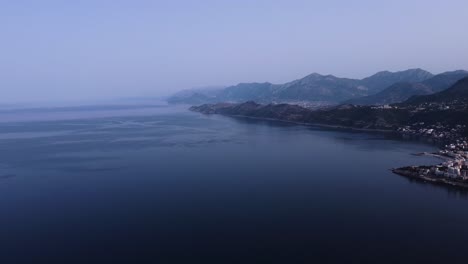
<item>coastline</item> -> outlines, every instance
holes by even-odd
[[[442,155],[435,153],[423,152],[421,153],[414,153],[411,155],[418,156],[426,156],[438,158],[446,161],[449,160],[451,160],[451,158],[447,156]]]
[[[439,152],[429,153],[425,152],[412,154],[418,156],[430,156],[444,160],[443,162],[429,166],[415,166],[392,169],[393,173],[414,179],[418,179],[427,182],[460,188],[468,188],[468,138],[462,135],[464,125],[448,126],[443,126],[439,124],[425,124],[425,122],[407,123],[409,122],[396,122],[394,118],[389,118],[390,122],[383,120],[379,113],[374,113],[375,115],[371,117],[363,116],[366,112],[357,112],[361,119],[354,119],[348,115],[333,114],[325,118],[312,118],[318,115],[309,116],[307,112],[302,108],[294,106],[284,105],[274,105],[262,106],[254,102],[247,102],[242,104],[232,105],[221,104],[213,105],[192,106],[189,110],[207,115],[216,114],[236,118],[243,118],[255,120],[272,121],[312,127],[321,127],[327,129],[338,129],[350,131],[357,131],[373,133],[392,133],[403,137],[416,138],[420,139],[429,138],[438,143]],[[351,126],[312,122],[302,122],[293,120],[321,120],[332,123],[344,123],[358,126]],[[264,116],[273,116],[277,118],[266,117]],[[447,142],[447,145],[441,145]],[[343,117],[346,122],[343,122]],[[367,128],[358,127],[363,126]],[[383,129],[377,127],[384,127]]]
[[[434,168],[440,164],[435,164],[431,166],[415,166],[396,168],[390,169],[393,173],[407,178],[436,185],[448,187],[449,188],[468,189],[468,181],[464,182],[464,181],[458,179],[454,179],[443,177],[438,177],[411,172],[408,168],[414,169],[418,169],[423,167]],[[221,114],[230,117],[237,117],[258,120],[276,121],[299,125],[312,126],[337,129],[341,129],[357,131],[368,132],[391,133],[396,133],[401,135],[405,134],[398,131],[393,130],[371,129],[362,129],[358,128],[335,125],[331,125],[315,123],[309,123],[290,121],[282,119],[253,117],[242,115],[229,115]],[[446,161],[446,162],[455,160],[453,158],[448,156],[435,153],[424,152],[420,153],[414,153],[411,155],[420,156],[429,156],[437,158]]]
[[[366,132],[374,132],[393,133],[397,133],[397,131],[390,129],[375,129],[363,128],[359,128],[348,126],[333,125],[320,123],[309,123],[305,122],[289,121],[289,120],[273,118],[255,117],[243,115],[238,115],[220,114],[220,115],[232,117],[237,117],[257,120],[274,121],[307,126],[314,126],[327,128],[340,129],[359,131]]]
[[[437,178],[432,176],[422,175],[415,172],[413,172],[410,170],[418,167],[403,167],[401,168],[396,168],[390,169],[393,173],[407,178],[416,180],[433,184],[438,185],[442,185],[448,187],[455,187],[461,189],[468,189],[468,182],[464,182],[453,180],[446,178]]]

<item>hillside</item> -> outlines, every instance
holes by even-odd
[[[450,87],[456,83],[458,81],[466,77],[468,77],[468,71],[462,70],[458,70],[456,71],[444,72],[422,82],[425,85],[431,87],[434,93],[442,91]]]
[[[405,105],[413,105],[434,103],[455,104],[464,104],[468,103],[468,76],[456,82],[452,87],[437,93],[429,95],[421,96],[416,96],[412,97],[403,103]]]
[[[222,92],[225,87],[217,86],[211,87],[205,87],[183,90],[178,92],[171,96],[167,99],[168,103],[175,104],[200,104],[210,102],[214,102],[216,97]]]
[[[383,71],[375,74],[369,77],[362,79],[362,84],[372,90],[378,92],[394,84],[403,82],[414,83],[422,82],[435,76],[432,73],[418,68],[419,69],[411,69],[403,71],[395,72],[394,73],[387,71]]]
[[[414,95],[424,95],[432,93],[432,89],[424,84],[418,83],[396,83],[376,94],[354,99],[348,100],[344,102],[344,104],[367,105],[380,105],[391,104],[404,101]]]
[[[331,75],[323,75],[316,73],[311,74],[300,79],[283,84],[259,83],[243,83],[223,89],[214,96],[209,96],[204,94],[187,96],[187,101],[180,97],[175,100],[171,97],[168,101],[172,103],[189,103],[195,100],[198,101],[206,99],[205,103],[222,102],[242,102],[250,100],[263,103],[280,102],[290,103],[303,102],[327,102],[330,104],[336,104],[342,101],[374,94],[397,82],[420,82],[432,77],[432,73],[419,69],[411,69],[406,71],[394,72],[381,72],[361,80],[357,79],[342,78]]]
[[[301,100],[308,101],[324,101],[335,102],[340,100],[343,98],[353,98],[359,96],[365,95],[369,93],[369,89],[361,85],[359,80],[343,78],[339,78],[332,75],[326,75],[326,76],[315,73],[302,78],[282,85],[275,91],[274,98],[279,101],[297,101]]]
[[[420,95],[428,95],[447,89],[461,79],[468,76],[468,72],[460,70],[459,71],[447,72],[435,76],[422,82],[415,83],[403,82],[394,84],[383,90],[375,94],[345,101],[344,104],[369,105],[380,105],[397,103],[402,102],[413,96]]]
[[[217,99],[218,102],[232,101],[239,102],[252,100],[260,102],[268,102],[273,100],[273,95],[277,87],[270,83],[266,82],[264,83],[243,83],[233,86],[228,87],[223,90],[218,94]]]
[[[207,104],[199,106],[194,106],[189,109],[193,111],[205,114],[219,114],[231,116],[239,116],[263,119],[272,119],[293,122],[319,124],[366,129],[376,129],[393,130],[404,123],[409,120],[410,112],[406,110],[395,110],[389,111],[385,109],[380,109],[350,105],[337,107],[325,110],[312,110],[295,105],[285,104],[274,104],[262,105],[251,101],[246,103],[236,104]]]
[[[285,104],[271,104],[263,105],[251,101],[238,104],[208,104],[190,107],[190,110],[207,114],[220,114],[232,116],[242,116],[255,118],[272,119],[294,122],[331,125],[364,129],[376,129],[393,130],[402,129],[418,131],[418,127],[428,127],[436,129],[445,135],[453,135],[453,130],[468,132],[468,76],[444,91],[430,95],[414,97],[404,103],[392,105],[388,107],[368,106],[344,105],[317,110],[313,110],[295,105]]]

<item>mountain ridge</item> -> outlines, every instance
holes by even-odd
[[[335,104],[349,99],[361,97],[376,93],[388,87],[389,82],[392,84],[399,81],[416,82],[423,81],[434,76],[434,75],[424,70],[417,68],[397,72],[383,71],[362,79],[342,78],[330,74],[324,75],[317,73],[313,73],[301,78],[283,84],[261,83],[242,83],[224,88],[215,96],[209,97],[208,95],[205,103],[226,102],[239,102],[252,100],[264,103],[293,102],[307,101],[312,102],[323,101],[331,104]],[[187,97],[185,101],[190,101],[191,97]],[[185,100],[178,100],[183,102]]]
[[[413,96],[401,104],[408,105],[422,104],[433,103],[459,103],[464,104],[468,103],[468,76],[457,81],[454,85],[449,88],[434,94],[417,96]]]
[[[191,107],[190,110],[206,114],[219,114],[231,116],[239,116],[264,119],[273,119],[291,122],[328,125],[361,129],[384,130],[396,131],[405,127],[411,127],[415,129],[419,126],[431,126],[439,128],[450,134],[453,129],[468,135],[468,76],[456,82],[449,88],[435,94],[413,97],[402,103],[389,106],[373,106],[341,105],[315,110],[291,104],[259,104],[252,101],[236,104],[229,103],[207,104]]]
[[[468,72],[463,70],[458,70],[441,73],[421,82],[412,83],[406,82],[402,82],[396,83],[375,94],[349,100],[342,102],[345,104],[368,105],[380,105],[398,103],[402,102],[413,96],[433,94],[439,92],[448,88],[464,77],[468,76]]]

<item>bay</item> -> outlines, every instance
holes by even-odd
[[[468,242],[468,224],[467,196],[464,192],[412,181],[391,173],[388,169],[415,164],[434,164],[441,161],[431,157],[418,157],[410,154],[437,150],[435,146],[422,142],[402,140],[387,134],[325,129],[277,122],[202,115],[188,111],[186,106],[162,106],[56,109],[0,112],[0,263],[208,263],[443,263],[465,263],[464,249]]]

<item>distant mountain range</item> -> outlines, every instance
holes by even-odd
[[[395,72],[383,71],[363,79],[357,79],[341,78],[331,75],[323,75],[315,73],[309,75],[303,78],[283,84],[259,83],[244,83],[220,89],[215,92],[198,91],[179,93],[169,98],[167,102],[174,103],[181,103],[194,104],[224,102],[234,102],[255,101],[261,103],[274,103],[315,102],[328,102],[332,104],[336,104],[348,100],[376,94],[393,84],[402,82],[407,83],[420,83],[425,81],[434,77],[431,73],[421,69],[411,69],[403,71]]]
[[[391,85],[387,88],[375,94],[353,99],[343,102],[344,104],[367,105],[380,105],[397,103],[402,102],[413,96],[420,95],[427,95],[443,91],[451,86],[461,79],[468,76],[468,71],[459,70],[457,71],[447,72],[440,74],[434,76],[421,82],[398,82]]]
[[[434,103],[443,104],[457,104],[468,105],[468,77],[465,77],[457,82],[451,87],[440,92],[428,95],[414,96],[410,98],[402,104],[405,105],[417,105]]]
[[[429,79],[435,76],[431,73],[421,69],[410,69],[405,71],[393,72],[385,71],[379,72],[369,77],[362,79],[363,84],[373,91],[379,92],[388,87],[396,83],[404,82],[413,83],[421,82],[428,79]]]
[[[360,106],[349,104],[345,104],[317,110],[313,110],[296,105],[286,104],[259,104],[253,101],[237,104],[228,103],[206,104],[199,106],[193,106],[190,110],[207,114],[218,114],[265,119],[273,119],[294,122],[331,125],[335,126],[365,129],[374,129],[395,130],[404,126],[410,126],[416,123],[420,123],[426,126],[435,125],[439,127],[445,127],[447,131],[457,127],[465,127],[468,134],[468,76],[456,82],[449,88],[431,95],[414,96],[404,102],[390,106]]]
[[[213,86],[209,87],[205,87],[183,90],[171,96],[167,99],[168,103],[177,104],[200,104],[208,102],[213,102],[218,95],[222,92],[225,87],[219,86]]]

